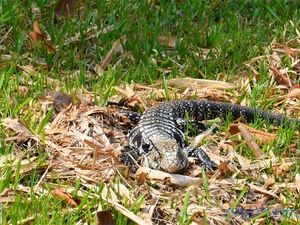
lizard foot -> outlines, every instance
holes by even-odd
[[[129,167],[130,171],[130,172],[135,173],[139,167],[139,166],[137,162],[139,157],[137,152],[136,150],[129,147],[130,146],[125,146],[122,151],[121,158],[120,156],[120,161],[124,164]]]
[[[217,165],[215,162],[213,162],[204,150],[200,148],[193,148],[188,151],[188,156],[195,157],[197,159],[197,163],[204,166],[205,168],[209,170],[213,170],[217,169],[218,166]]]

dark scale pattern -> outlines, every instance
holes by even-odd
[[[283,115],[275,114],[270,112],[234,104],[219,102],[204,100],[180,100],[178,101],[174,101],[162,103],[145,111],[137,125],[129,134],[129,146],[137,150],[139,155],[144,155],[145,157],[144,164],[154,169],[158,169],[173,173],[183,171],[188,165],[187,155],[191,153],[184,145],[184,136],[181,130],[178,128],[177,119],[181,118],[185,118],[185,114],[188,113],[191,119],[198,120],[198,121],[220,117],[224,117],[230,114],[234,120],[241,117],[247,122],[253,122],[256,116],[274,124],[295,123],[299,130],[300,126],[300,119],[290,119]],[[196,155],[200,155],[199,161],[203,161],[205,159],[202,163],[208,168],[213,167],[213,163],[203,151],[198,149]]]

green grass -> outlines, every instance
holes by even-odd
[[[241,1],[221,1],[217,0],[207,1],[101,1],[85,0],[81,10],[73,12],[71,17],[59,21],[54,15],[56,1],[42,0],[31,1],[11,0],[1,0],[0,6],[0,118],[17,117],[25,121],[33,132],[43,135],[43,129],[52,116],[51,109],[41,121],[36,118],[42,115],[41,109],[29,110],[40,102],[42,97],[49,91],[55,90],[55,84],[52,79],[60,81],[60,91],[73,94],[90,91],[96,96],[94,100],[96,104],[103,105],[114,92],[112,87],[123,82],[131,82],[151,84],[158,80],[164,81],[173,77],[188,76],[199,78],[232,80],[241,72],[246,72],[253,78],[251,70],[243,64],[254,57],[264,54],[265,49],[275,38],[279,44],[296,37],[296,30],[300,24],[300,4],[296,1]],[[2,224],[17,224],[17,221],[33,216],[33,224],[74,224],[80,220],[95,223],[95,216],[92,212],[98,204],[105,204],[99,199],[92,198],[88,208],[66,212],[64,203],[50,195],[39,198],[30,190],[28,195],[16,190],[16,197],[13,203],[2,205]],[[251,106],[258,104],[265,109],[272,109],[272,100],[269,86],[268,65],[262,63],[259,67],[261,76],[258,84],[254,86],[250,96],[243,92],[240,101],[245,96],[250,99]],[[20,167],[13,168],[9,163],[1,168],[0,185],[0,192],[11,186],[15,189],[19,184],[36,185],[40,177],[36,177],[36,169],[24,176],[20,176]],[[115,41],[124,35],[128,38],[123,48],[132,57],[123,57],[120,65],[113,67],[120,57],[115,55],[107,70],[100,76],[94,72],[95,66],[101,63]],[[28,34],[35,20],[39,21],[42,32],[48,36],[57,50],[55,54],[49,54],[41,44],[32,44]],[[283,129],[278,132],[280,137],[278,143],[273,145],[275,152],[280,150],[289,151],[293,130]],[[5,142],[6,132],[0,126],[0,156],[14,151],[14,145]],[[157,41],[160,35],[174,36],[177,40],[175,50],[162,45]],[[188,203],[189,195],[185,195],[183,211],[179,220],[181,225],[189,222],[185,211]],[[215,49],[209,55],[210,59],[205,60],[198,56],[202,48]],[[128,219],[116,211],[113,211],[118,224],[128,224]],[[135,212],[139,210],[142,198],[127,208]],[[24,73],[21,66],[33,65],[34,72]],[[157,69],[171,69],[169,74],[165,75]],[[104,33],[97,33],[107,27],[112,27],[111,31]],[[25,85],[29,90],[24,93],[18,88]],[[165,96],[169,97],[168,89],[165,85]],[[68,41],[78,34],[78,40]],[[38,161],[42,162],[44,155],[39,155]],[[288,59],[283,62],[287,66],[291,64]],[[207,185],[204,194],[209,195]],[[241,151],[248,151],[245,145]],[[299,83],[299,75],[295,81]],[[110,208],[106,204],[103,208]],[[298,137],[298,147],[300,142]]]

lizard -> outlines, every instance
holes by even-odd
[[[193,156],[197,158],[198,162],[203,164],[207,169],[212,170],[218,167],[201,148],[191,149],[185,145],[184,133],[179,128],[177,120],[185,118],[187,112],[191,118],[199,121],[213,119],[219,117],[225,117],[229,115],[234,119],[241,117],[247,122],[254,122],[255,118],[260,118],[274,124],[282,125],[287,124],[295,124],[296,128],[300,131],[300,119],[293,119],[281,114],[276,114],[269,111],[264,111],[259,109],[243,106],[236,104],[213,101],[205,100],[176,100],[174,101],[164,102],[148,109],[141,115],[137,124],[129,133],[128,138],[129,148],[133,149],[134,157],[139,156],[143,156],[143,165],[155,169],[171,173],[180,173],[187,169],[189,165],[188,156]],[[128,157],[125,161],[130,164]]]

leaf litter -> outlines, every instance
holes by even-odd
[[[15,165],[20,164],[20,176],[24,177],[36,168],[39,181],[33,189],[38,196],[51,193],[71,208],[76,208],[86,194],[88,189],[92,193],[88,198],[101,198],[110,206],[138,224],[175,224],[184,209],[191,218],[193,224],[201,224],[207,221],[211,224],[242,224],[252,222],[257,225],[267,219],[260,214],[270,215],[269,219],[279,221],[288,213],[292,222],[299,219],[298,213],[293,210],[299,190],[299,174],[290,175],[297,165],[298,152],[292,152],[292,155],[275,156],[271,149],[267,152],[261,150],[262,145],[280,141],[275,126],[268,130],[264,128],[258,129],[238,123],[231,124],[228,131],[222,131],[201,137],[195,144],[201,143],[211,158],[219,164],[218,170],[204,174],[200,166],[195,164],[191,157],[191,167],[183,174],[177,175],[140,167],[134,175],[120,161],[121,150],[127,143],[127,134],[135,124],[122,114],[122,110],[140,111],[166,100],[166,90],[158,83],[151,86],[145,86],[138,84],[123,85],[115,87],[116,93],[109,101],[116,104],[100,107],[94,104],[90,93],[72,96],[58,92],[45,97],[46,101],[41,101],[44,116],[52,106],[55,112],[43,129],[42,133],[33,132],[25,122],[17,118],[4,118],[1,123],[7,132],[7,142],[15,145],[14,152],[0,158],[1,164],[9,162]],[[270,93],[281,93],[274,105],[279,106],[283,104],[291,116],[299,117],[299,85],[293,83],[300,71],[297,55],[298,49],[274,43],[266,49],[266,55],[255,58],[244,64],[256,75],[251,85],[248,76],[237,76],[234,82],[208,81],[190,78],[177,78],[169,81],[168,99],[177,99],[203,98],[238,103],[237,95],[242,89],[250,95],[252,87],[260,78],[257,65],[263,60],[268,60],[270,69],[269,76],[274,81]],[[100,205],[94,212],[98,217],[98,224],[115,223],[110,211],[105,211]],[[103,71],[111,61],[111,57],[121,49],[121,43],[118,39],[113,45],[112,49],[100,66]],[[124,207],[125,201],[133,203],[140,195],[144,195],[144,200],[136,214]],[[14,192],[12,186],[1,193],[1,201],[9,203],[13,201]],[[238,151],[242,145],[247,145],[254,153],[254,159],[247,158]],[[20,183],[15,190],[25,196],[29,194],[30,188]],[[281,57],[290,57],[292,67],[282,68]],[[161,37],[160,42],[173,48],[174,39]],[[81,185],[75,197],[72,193],[77,180],[80,180]],[[190,200],[185,210],[183,200],[188,191]],[[37,156],[42,153],[47,155],[42,165]],[[290,190],[289,202],[283,192],[284,188]],[[53,177],[60,178],[61,185],[53,183]],[[104,185],[99,197],[99,183]],[[246,97],[240,104],[249,105]],[[42,33],[35,27],[36,37]],[[205,176],[208,182],[207,188],[203,181]],[[274,111],[281,112],[280,107],[275,107]],[[297,143],[291,143],[295,148],[299,150]],[[106,222],[100,218],[107,214]],[[12,168],[16,176],[17,166]],[[275,175],[269,174],[267,170],[273,171]],[[37,41],[33,35],[33,42]],[[41,122],[41,117],[36,118]]]

